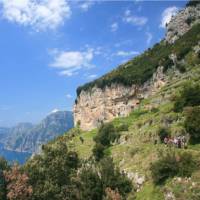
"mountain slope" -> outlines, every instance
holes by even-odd
[[[128,86],[139,82],[139,85],[145,83],[150,79],[150,84],[154,79],[156,70],[160,67],[164,68],[160,81],[164,81],[156,90],[152,90],[148,95],[145,95],[145,90],[141,90],[142,97],[134,93],[139,100],[130,113],[125,116],[116,115],[108,119],[120,133],[120,138],[111,144],[103,153],[112,157],[115,163],[131,180],[137,192],[129,195],[129,200],[199,200],[200,182],[200,144],[195,144],[189,143],[191,135],[186,129],[185,125],[187,109],[179,112],[175,112],[176,99],[186,85],[200,84],[200,24],[195,22],[184,34],[180,34],[171,44],[162,41],[151,49],[147,51],[142,55],[100,78],[78,89],[78,95],[75,107],[75,118],[77,126],[66,134],[49,143],[47,146],[53,146],[55,149],[61,142],[65,142],[71,151],[76,151],[81,158],[87,162],[87,159],[91,160],[94,156],[95,137],[98,133],[98,126],[107,120],[105,113],[108,109],[112,112],[117,103],[124,100],[126,103],[117,105],[122,108],[129,101],[129,93],[133,88]],[[198,165],[189,175],[184,175],[176,173],[171,176],[167,177],[166,181],[161,184],[155,184],[152,172],[152,165],[159,161],[160,154],[166,154],[175,155],[175,160],[170,160],[168,164],[176,167],[175,164],[180,162],[180,155],[184,155],[183,158],[186,159],[188,155]],[[161,142],[159,137],[160,131],[163,127],[169,132],[171,137],[186,136],[188,143],[187,148],[168,147]],[[105,106],[108,101],[112,100],[113,95],[117,96],[119,94],[126,94],[115,99],[119,100],[109,104],[109,109]],[[163,169],[161,176],[165,177],[169,169],[167,164]],[[185,171],[190,164],[186,161],[186,165],[180,165],[179,170]],[[90,116],[96,123],[91,123],[87,121]],[[83,126],[86,130],[90,126],[91,131],[80,130]],[[189,99],[196,98],[192,91]],[[97,97],[102,99],[98,101],[99,105],[95,104]],[[96,115],[101,108],[104,111]],[[86,101],[84,105],[79,103],[84,100]],[[195,3],[195,6],[199,8],[199,3]],[[119,88],[119,84],[123,84],[124,87]],[[115,90],[110,96],[108,92]]]
[[[73,127],[73,116],[71,112],[67,111],[59,111],[49,115],[37,125],[33,125],[29,123],[21,123],[16,126],[8,130],[7,136],[4,140],[4,148],[10,150],[14,151],[25,152],[34,153],[39,152],[41,145],[44,144],[67,131]]]
[[[168,127],[172,137],[184,134],[186,133],[184,126],[185,117],[183,113],[177,113],[173,111],[174,103],[172,99],[174,95],[178,94],[180,90],[188,80],[194,83],[199,83],[200,77],[200,65],[198,64],[188,69],[188,71],[183,74],[181,74],[177,77],[171,76],[168,83],[158,92],[146,99],[142,100],[138,108],[131,112],[131,114],[127,117],[117,118],[112,121],[112,123],[115,127],[128,126],[127,130],[120,131],[120,137],[119,141],[112,144],[106,152],[106,154],[112,156],[116,165],[120,167],[132,181],[137,191],[135,198],[130,195],[129,199],[144,200],[179,200],[177,199],[186,200],[190,199],[194,200],[198,200],[200,196],[198,194],[200,182],[200,170],[195,171],[189,178],[174,177],[170,179],[163,185],[154,185],[150,169],[152,163],[158,159],[158,155],[161,151],[165,152],[169,149],[163,144],[159,143],[155,145],[154,143],[158,138],[158,134],[160,127]],[[96,136],[98,129],[94,129],[91,131],[81,131],[78,127],[73,129],[64,135],[49,143],[48,145],[57,147],[60,141],[65,142],[71,151],[76,151],[81,158],[85,160],[89,159],[93,154],[92,150],[95,144],[93,138]],[[183,153],[188,153],[196,159],[200,164],[200,145],[189,145],[187,149],[180,149],[172,148],[173,151]],[[167,197],[171,195],[171,199]]]

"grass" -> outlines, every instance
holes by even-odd
[[[135,200],[164,200],[164,196],[163,193],[159,187],[156,187],[152,184],[154,183],[146,183],[142,189],[143,190],[141,190],[137,193],[136,198]]]

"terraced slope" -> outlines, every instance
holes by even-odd
[[[185,134],[185,130],[183,126],[184,118],[183,113],[175,113],[173,110],[173,97],[188,80],[195,83],[199,83],[200,77],[200,65],[198,64],[188,68],[186,73],[173,76],[169,70],[168,75],[168,83],[158,92],[147,99],[143,100],[137,110],[134,110],[128,117],[122,118],[117,118],[112,122],[116,128],[124,124],[128,127],[127,131],[121,131],[121,136],[118,142],[116,142],[105,152],[114,158],[115,163],[119,166],[121,170],[125,171],[135,184],[138,191],[136,197],[137,200],[146,200],[167,199],[167,196],[172,196],[168,198],[172,200],[174,195],[178,199],[199,199],[199,193],[198,193],[200,182],[200,169],[195,172],[189,179],[185,178],[177,178],[169,179],[163,186],[155,186],[153,183],[150,169],[151,163],[157,160],[158,152],[162,150],[166,152],[168,148],[164,145],[159,143],[155,145],[154,142],[158,137],[158,131],[161,126],[169,127],[172,136],[176,136],[181,134]],[[55,145],[60,140],[65,141],[70,149],[77,151],[79,155],[82,159],[86,159],[92,156],[92,149],[94,144],[93,137],[97,134],[97,129],[87,132],[83,132],[78,127],[73,129],[69,132],[53,141],[48,145]],[[191,145],[186,149],[173,149],[176,151],[189,152],[200,162],[200,145]],[[82,143],[80,137],[84,138]],[[132,198],[130,194],[130,200]]]

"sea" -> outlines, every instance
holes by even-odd
[[[30,153],[22,152],[18,152],[4,149],[3,143],[2,145],[0,142],[0,156],[5,158],[9,163],[13,163],[17,162],[18,164],[23,165],[26,161],[29,157],[30,159],[31,154]]]

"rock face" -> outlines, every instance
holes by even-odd
[[[94,128],[99,126],[103,122],[108,122],[112,120],[117,117],[122,117],[126,116],[135,108],[140,104],[140,100],[147,97],[156,91],[165,84],[165,76],[163,72],[163,67],[158,67],[156,72],[151,79],[141,86],[133,85],[129,87],[122,85],[114,84],[109,87],[105,87],[105,89],[95,87],[90,91],[82,91],[77,99],[76,103],[74,107],[74,118],[75,124],[80,123],[80,127],[84,130],[90,130]]]
[[[19,152],[38,153],[40,150],[42,144],[46,144],[49,141],[69,130],[74,125],[72,112],[68,111],[58,111],[54,113],[52,113],[49,115],[38,124],[37,125],[33,125],[29,123],[21,123],[14,127],[7,130],[7,129],[0,128],[0,143],[2,143],[3,144],[5,149]]]
[[[180,11],[177,15],[173,16],[167,27],[166,37],[165,38],[168,43],[172,44],[184,34],[195,24],[200,23],[200,3],[196,4],[198,5],[192,6],[188,6],[183,10]]]

